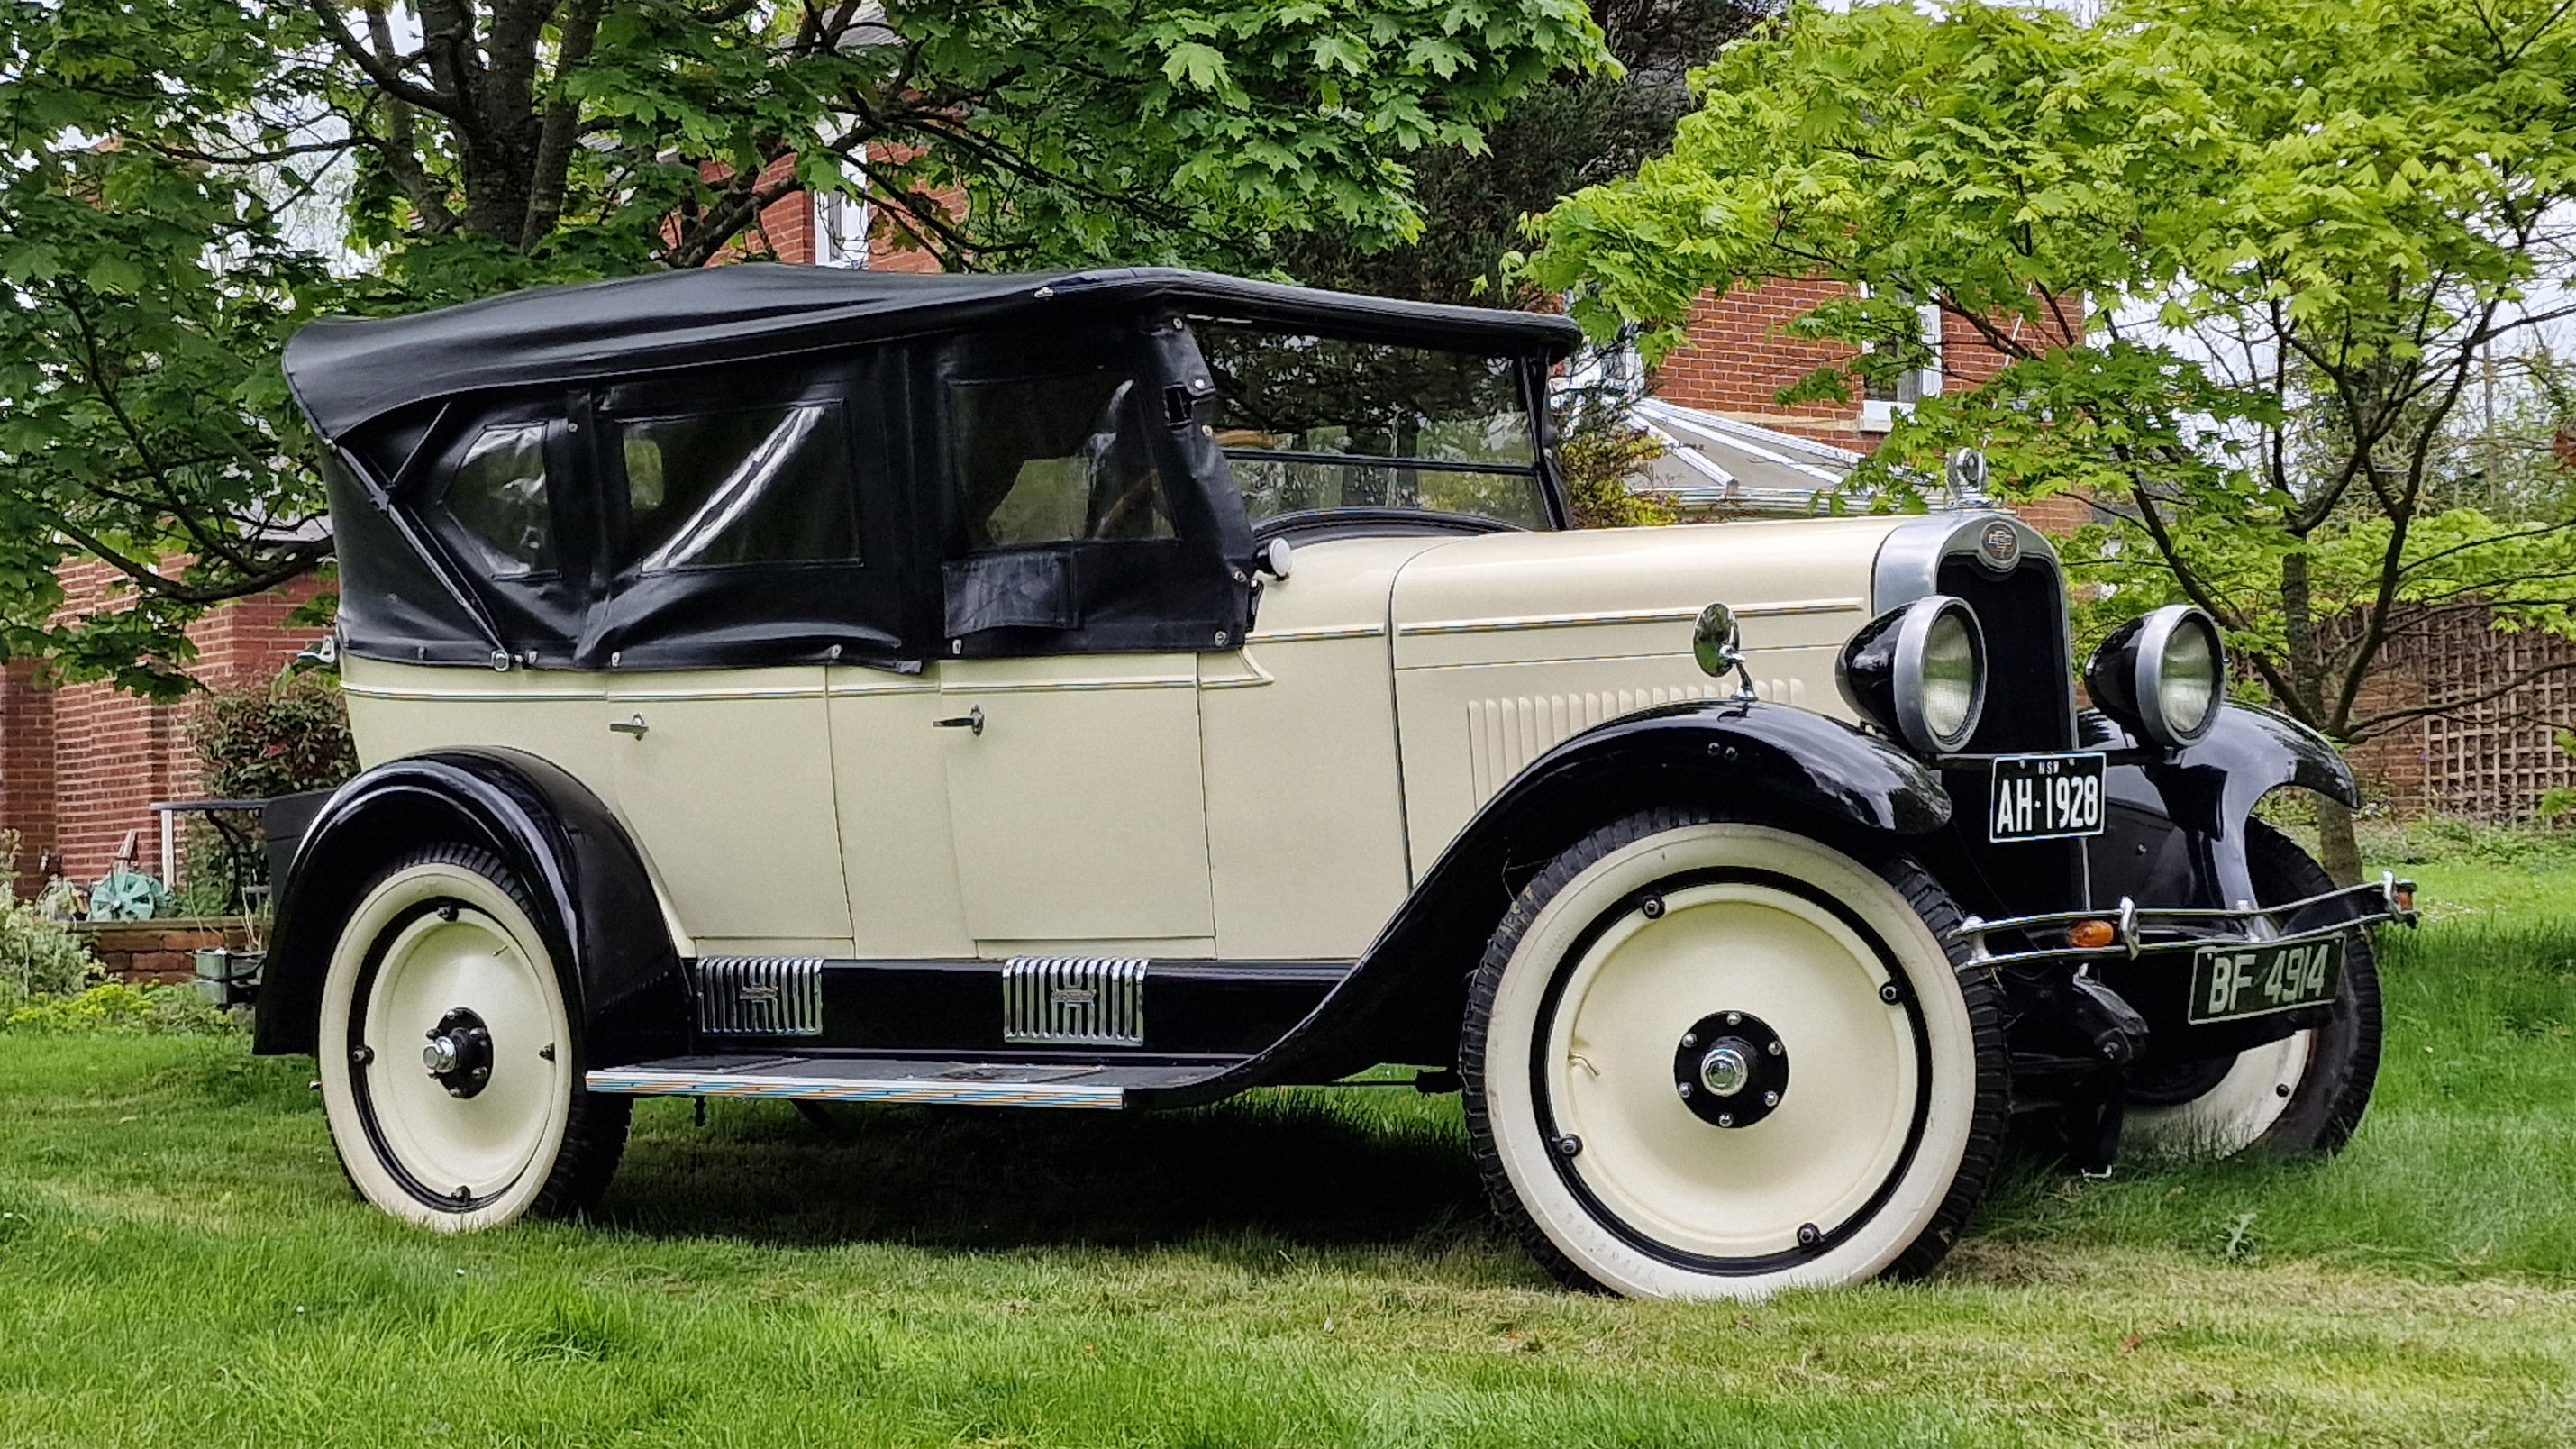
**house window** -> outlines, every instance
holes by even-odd
[[[811,192],[814,264],[861,270],[869,265],[869,236],[874,210],[863,198],[836,192]]]
[[[1865,379],[1860,425],[1866,431],[1888,431],[1896,418],[1922,399],[1939,395],[1942,389],[1942,357],[1943,321],[1939,304],[1925,304],[1917,309],[1922,340],[1931,352],[1925,365],[1903,371],[1891,380]]]

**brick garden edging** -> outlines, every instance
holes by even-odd
[[[238,952],[251,944],[251,927],[238,916],[221,917],[172,917],[145,921],[73,922],[66,927],[89,948],[108,977],[131,984],[188,982],[195,979],[194,950],[225,945]]]

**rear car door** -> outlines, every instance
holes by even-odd
[[[755,394],[698,382],[624,388],[601,399],[595,428],[610,493],[611,595],[604,637],[591,643],[609,665],[602,731],[617,733],[616,800],[702,954],[847,955],[853,938],[835,804],[827,674],[831,659],[867,641],[811,642],[812,662],[721,667],[729,635],[776,656],[800,627],[794,606],[799,593],[849,592],[866,564],[854,480],[863,440],[844,381],[824,375],[802,391],[766,377]],[[693,668],[663,667],[663,640],[685,636]]]
[[[957,874],[968,931],[983,954],[1210,955],[1214,937],[1201,759],[1197,652],[1240,646],[1247,590],[1237,555],[1249,554],[1238,505],[1229,518],[1205,490],[1222,476],[1194,413],[1206,387],[1185,332],[1133,324],[1033,338],[992,335],[961,339],[935,360],[931,386],[940,423],[931,466],[947,482],[940,592],[945,655],[936,665]]]

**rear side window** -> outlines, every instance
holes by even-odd
[[[846,423],[840,403],[824,403],[627,420],[619,425],[630,528],[627,557],[644,573],[703,566],[859,560],[854,483]]]
[[[1144,387],[1122,371],[1105,370],[1039,379],[950,383],[954,478],[961,495],[954,553],[1075,540],[1172,538],[1174,534],[1140,396]]]
[[[488,427],[469,444],[439,503],[483,556],[485,565],[494,575],[511,576],[551,571],[555,564],[545,458],[546,423],[530,423]]]

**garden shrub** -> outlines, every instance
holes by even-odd
[[[1574,524],[1582,528],[1612,528],[1665,525],[1677,521],[1674,512],[1661,501],[1630,492],[1630,483],[1668,450],[1651,435],[1633,426],[1579,418],[1575,427],[1559,443],[1558,462]]]
[[[40,915],[31,903],[12,900],[0,909],[0,1008],[14,1007],[36,996],[61,996],[78,992],[96,977],[96,962],[81,941],[59,923]]]
[[[205,795],[225,799],[259,799],[338,786],[357,772],[357,761],[336,673],[288,671],[268,680],[214,692],[200,706],[192,727]],[[182,858],[186,863],[174,906],[183,915],[225,915],[235,908],[222,835],[210,819],[196,815],[182,824]],[[259,821],[245,813],[233,828],[256,841]]]
[[[192,986],[181,984],[140,986],[110,981],[69,996],[37,997],[0,1015],[0,1030],[43,1034],[204,1035],[236,1029],[234,1014],[205,1002]]]
[[[203,787],[213,798],[258,799],[338,786],[356,773],[357,761],[336,673],[285,671],[270,681],[214,692],[200,706],[192,733],[203,766]]]

